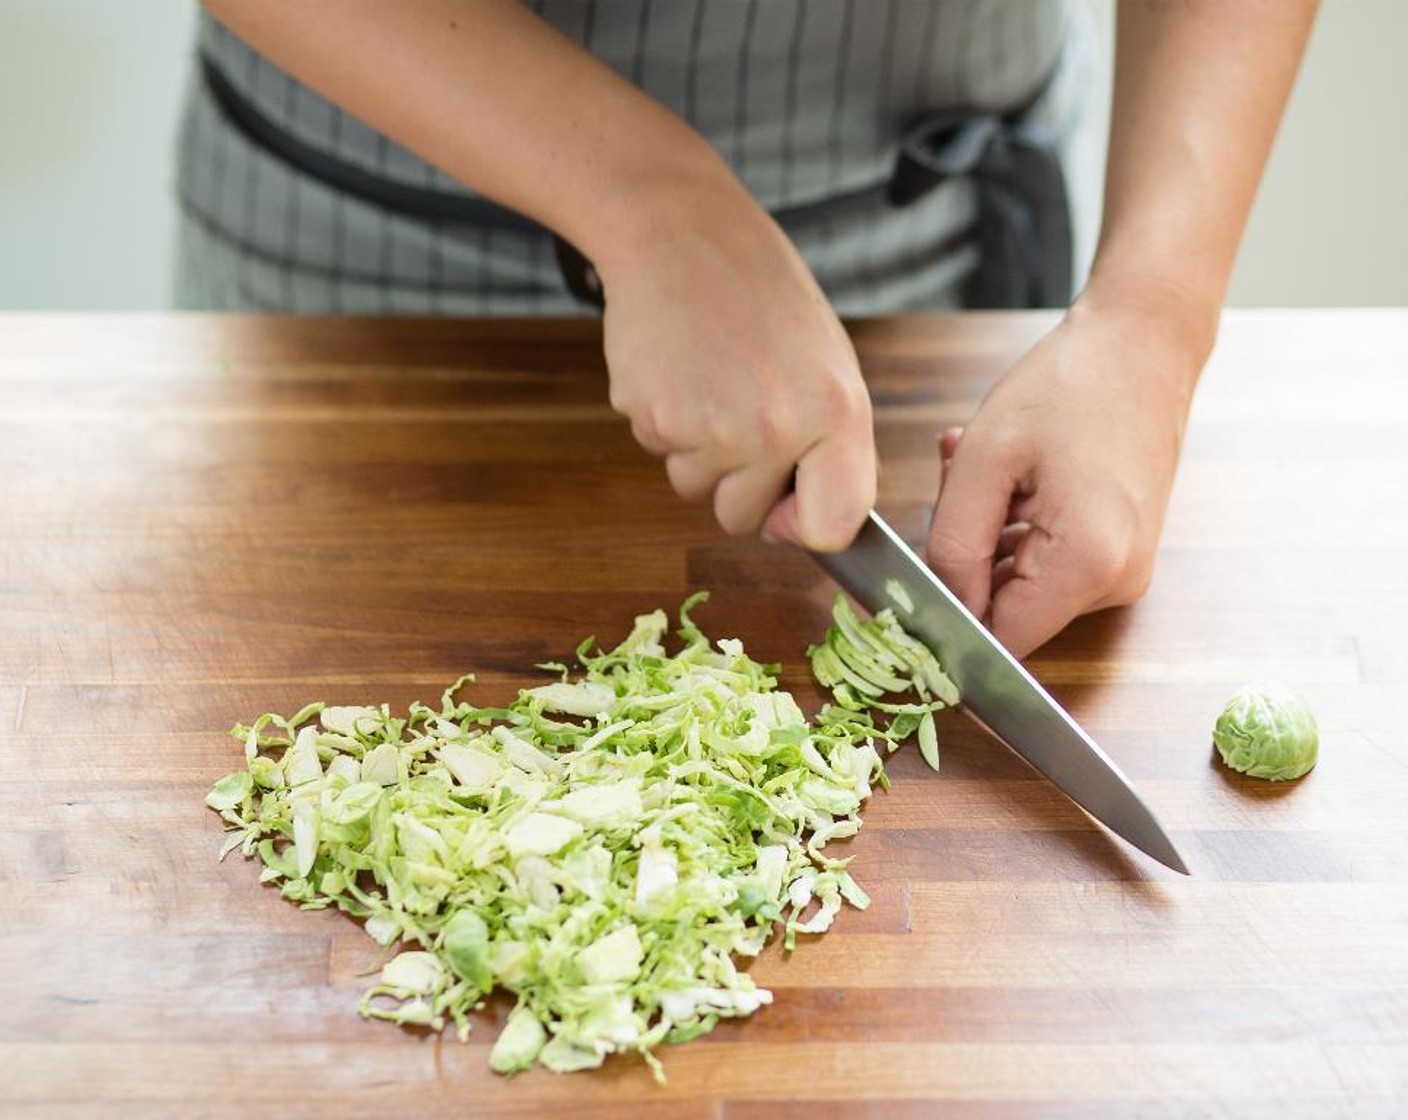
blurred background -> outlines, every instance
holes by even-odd
[[[0,309],[157,309],[169,306],[169,261],[173,247],[173,134],[190,55],[195,0],[41,0],[0,0]],[[1249,229],[1228,300],[1232,306],[1408,305],[1408,155],[1403,119],[1408,110],[1408,72],[1401,55],[1408,38],[1408,4],[1400,0],[1325,0]],[[1108,33],[1111,0],[1088,0]]]

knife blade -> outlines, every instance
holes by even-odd
[[[1116,764],[939,579],[882,517],[872,510],[850,548],[837,553],[812,553],[818,564],[871,613],[890,606],[905,629],[936,651],[945,670],[958,686],[964,709],[1099,822],[1172,870],[1188,875],[1187,866],[1151,810]]]

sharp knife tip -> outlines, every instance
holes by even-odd
[[[1185,876],[1191,876],[1191,872],[1181,856],[1170,840],[1164,835],[1160,835],[1158,842],[1150,845],[1141,844],[1137,845],[1147,854],[1170,869]]]

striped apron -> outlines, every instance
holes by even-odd
[[[1062,288],[1079,281],[1093,241],[1098,172],[1088,157],[1095,122],[1091,31],[1083,3],[1063,0],[535,0],[535,12],[685,120],[723,156],[756,200],[780,220],[839,313],[866,314],[960,307],[985,254],[977,229],[984,202],[976,178],[962,173],[944,177],[901,207],[881,188],[893,179],[900,145],[918,122],[947,114],[1008,114],[1049,134],[1067,185],[1074,250]],[[370,314],[573,314],[591,310],[567,287],[552,234],[521,220],[502,220],[487,200],[306,88],[202,11],[195,70],[179,131],[176,301],[180,308]],[[386,203],[380,196],[397,193],[463,204],[467,213],[453,218]],[[369,196],[286,155],[299,151],[384,189]],[[264,137],[240,125],[257,121]]]

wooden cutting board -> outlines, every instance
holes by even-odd
[[[200,802],[212,781],[242,763],[231,723],[312,700],[407,704],[473,669],[485,701],[506,700],[589,634],[615,639],[637,613],[711,589],[701,623],[786,666],[782,684],[815,705],[801,651],[825,629],[832,588],[805,558],[779,548],[722,538],[705,508],[682,506],[609,406],[595,323],[106,316],[0,316],[0,1113],[7,1117],[559,1116],[750,1120],[763,1117],[1384,1117],[1408,1115],[1408,357],[1408,312],[1231,314],[1194,412],[1154,588],[1138,608],[1081,620],[1031,661],[1036,673],[1123,765],[1172,832],[1195,872],[1179,879],[1112,838],[958,713],[943,722],[943,773],[930,774],[909,750],[892,761],[893,788],[869,802],[853,868],[876,902],[786,959],[774,948],[754,968],[777,1002],[755,1017],[663,1053],[669,1083],[657,1087],[639,1060],[618,1058],[593,1075],[494,1077],[484,1063],[505,1007],[495,1002],[467,1044],[359,1020],[354,1007],[377,950],[348,918],[293,909],[238,858],[216,864],[221,824]],[[905,534],[920,537],[935,486],[935,432],[970,415],[992,380],[1053,320],[1042,315],[969,315],[857,322],[853,330],[875,398],[883,467],[880,506]],[[1282,787],[1233,776],[1214,760],[1208,731],[1233,689],[1272,674],[1305,694],[1322,722],[1322,763],[1305,781]]]

